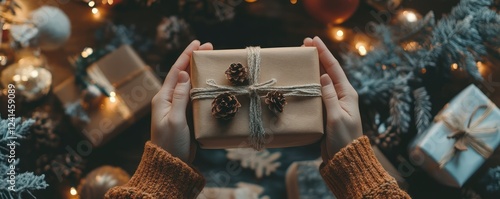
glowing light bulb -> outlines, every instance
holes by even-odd
[[[109,98],[110,102],[115,103],[116,101],[116,93],[112,91],[112,92],[109,93],[110,97]]]
[[[330,27],[328,31],[329,34],[332,39],[336,41],[341,41],[345,40],[346,36],[347,36],[347,32],[343,28],[339,27]]]
[[[458,64],[457,63],[453,63],[451,66],[452,71],[453,70],[457,70],[458,68]]]
[[[343,37],[344,33],[342,30],[338,30],[336,33],[336,36],[341,37]]]
[[[76,189],[73,187],[71,187],[70,192],[70,193],[72,196],[76,196],[78,194]]]
[[[410,11],[404,11],[403,14],[408,22],[416,22],[418,19],[417,15],[414,12]]]
[[[244,0],[248,3],[253,3],[257,1],[258,0]]]
[[[297,2],[297,0],[290,0],[291,4],[296,4]]]
[[[93,49],[89,47],[85,47],[81,54],[81,55],[83,58],[87,58],[89,56],[93,53]]]
[[[16,81],[17,82],[21,80],[21,76],[19,75],[14,75],[13,77],[13,81]]]
[[[358,51],[358,52],[361,56],[365,56],[366,55],[368,51],[365,43],[359,42],[357,43],[356,43],[355,47]]]
[[[92,10],[91,10],[94,15],[98,14],[99,12],[100,11],[96,8],[92,8]]]
[[[93,1],[89,1],[88,4],[89,7],[94,7],[95,6],[95,2]]]
[[[39,74],[37,70],[33,70],[32,72],[31,70],[30,76],[34,78],[38,77]]]
[[[480,61],[478,61],[476,65],[477,65],[478,70],[481,75],[485,76],[487,75],[489,71],[487,65],[483,63]]]

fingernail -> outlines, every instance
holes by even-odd
[[[329,76],[327,75],[329,74],[323,74],[320,79],[320,82],[322,86],[327,86],[331,84],[332,82]]]
[[[178,82],[179,83],[187,83],[189,80],[189,75],[185,72],[183,71],[179,73]]]

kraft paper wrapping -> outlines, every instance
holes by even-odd
[[[455,139],[448,139],[447,136],[451,134],[451,130],[447,128],[442,121],[435,121],[426,132],[419,136],[415,140],[410,146],[410,156],[413,163],[423,168],[438,181],[446,185],[454,187],[461,187],[475,172],[484,162],[486,159],[470,147],[465,151],[458,152],[454,156],[441,170],[439,167],[439,161],[454,148]],[[474,85],[470,85],[455,97],[439,114],[458,114],[464,117],[469,117],[477,106],[493,103]],[[500,123],[500,110],[495,106],[493,110],[487,117],[477,128],[484,128],[499,127]],[[476,138],[482,141],[492,149],[495,150],[500,143],[500,130],[494,133],[477,135]],[[482,110],[471,119],[476,120],[484,110]]]
[[[287,103],[282,114],[274,115],[268,108],[261,96],[262,112],[262,118],[266,132],[268,138],[265,147],[270,148],[276,148],[298,146],[310,144],[320,139],[323,134],[323,118],[321,97],[286,97]],[[234,118],[228,121],[222,121],[213,117],[211,113],[211,104],[213,99],[201,99],[193,100],[193,116],[195,137],[202,148],[211,149],[250,147],[248,140],[250,134],[249,129],[249,99],[247,95],[237,96],[242,106]],[[277,80],[276,86],[291,86],[315,83],[320,84],[319,58],[315,47],[292,47],[290,48],[265,48],[260,51],[261,56],[260,75],[259,84],[273,78]],[[191,79],[193,88],[206,87],[206,80],[213,79],[220,85],[231,86],[224,73],[231,63],[239,62],[247,66],[247,53],[246,49],[235,50],[194,51],[191,62]]]
[[[161,85],[158,79],[149,68],[134,51],[130,46],[122,46],[99,60],[87,69],[90,78],[110,91],[116,92],[116,102],[111,102],[108,97],[102,101],[100,105],[95,108],[88,111],[90,122],[84,124],[82,128],[82,132],[95,147],[99,146],[106,142],[117,134],[130,126],[137,119],[149,113],[152,98],[159,90]],[[70,77],[54,88],[54,93],[64,105],[80,100],[81,91],[75,83],[74,77]]]

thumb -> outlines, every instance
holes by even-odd
[[[183,71],[182,71],[178,74],[177,83],[174,90],[172,100],[172,112],[177,116],[181,117],[185,117],[186,108],[189,101],[189,96],[190,88],[191,88],[189,76],[187,72]]]
[[[320,79],[320,80],[322,87],[322,96],[327,112],[327,120],[330,120],[340,114],[340,106],[337,93],[334,86],[332,81],[328,74],[323,74]]]

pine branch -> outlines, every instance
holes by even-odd
[[[416,120],[416,126],[418,133],[419,134],[423,133],[428,127],[432,119],[431,111],[432,105],[430,101],[430,97],[427,92],[424,86],[413,91],[413,95],[415,100],[415,108],[414,106],[415,111],[414,112]]]
[[[399,133],[407,133],[408,131],[411,120],[410,111],[410,102],[411,104],[410,90],[409,86],[405,84],[398,84],[394,89],[389,103],[390,105],[390,115],[391,115],[388,119],[389,124]]]
[[[6,155],[8,154],[6,146],[12,139],[22,139],[26,137],[28,135],[30,127],[32,126],[35,121],[31,119],[26,120],[22,122],[22,118],[18,117],[19,118],[11,119],[0,119],[0,161],[3,161]],[[9,133],[9,127],[12,128],[14,124],[14,128],[13,133]],[[14,145],[19,146],[19,142],[17,140]]]
[[[8,149],[4,147],[8,143],[15,137],[15,139],[21,139],[26,137],[29,133],[30,128],[35,121],[33,119],[29,119],[24,121],[20,118],[13,119],[4,119],[0,120],[0,162],[0,198],[17,198],[21,199],[28,194],[34,197],[31,192],[35,190],[45,189],[48,185],[45,181],[45,175],[37,176],[31,172],[19,173],[16,169],[15,178],[15,184],[14,191],[10,190],[9,187],[11,185],[9,181],[10,177],[9,172],[12,166],[15,167],[19,162],[19,160],[15,160],[14,162],[10,163],[5,159],[8,153]],[[10,134],[9,127],[13,126],[8,124],[15,124],[14,134]],[[17,141],[14,143],[19,147],[19,142]]]

